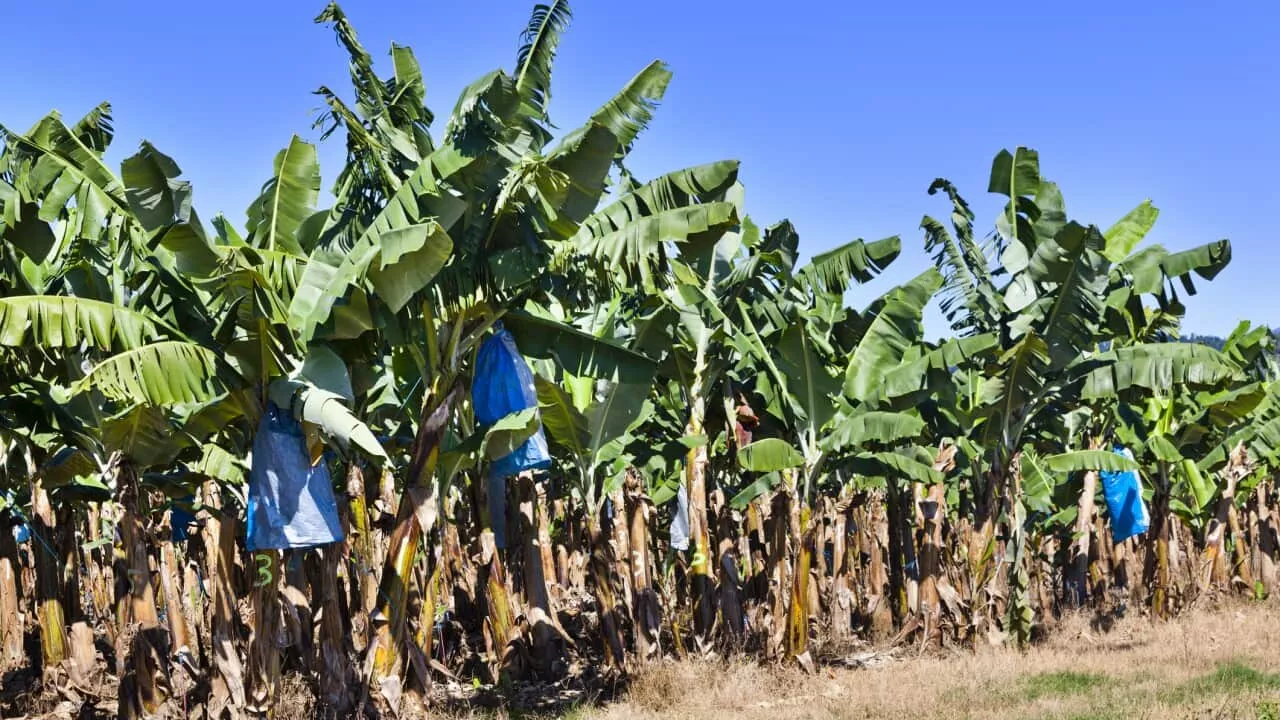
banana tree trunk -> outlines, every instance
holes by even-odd
[[[1066,602],[1073,607],[1081,607],[1089,600],[1089,572],[1090,546],[1093,529],[1093,520],[1099,476],[1097,471],[1092,470],[1085,473],[1077,507],[1077,515],[1066,583]],[[1102,443],[1095,439],[1088,444],[1090,449],[1098,449]]]
[[[80,579],[81,575],[80,549],[76,536],[77,513],[72,505],[64,505],[57,510],[58,553],[61,563],[61,576],[62,598],[66,621],[70,629],[68,636],[68,660],[67,667],[71,681],[82,689],[92,687],[97,668],[93,632],[83,614]]]
[[[901,627],[906,619],[910,605],[906,585],[906,564],[907,548],[910,544],[907,516],[902,489],[896,478],[889,478],[886,495],[886,512],[888,524],[888,539],[890,595],[890,606],[895,626]]]
[[[174,708],[164,706],[172,695],[167,669],[166,654],[168,645],[166,631],[156,626],[143,629],[135,626],[131,630],[126,659],[127,671],[121,679],[118,691],[118,717],[127,720],[132,720],[156,716],[164,710],[166,715],[173,714]]]
[[[792,581],[789,552],[792,496],[789,486],[785,484],[774,493],[768,522],[769,538],[768,574],[772,593],[770,612],[772,620],[768,651],[771,656],[782,657],[785,650],[787,627],[787,613]]]
[[[690,567],[691,588],[694,605],[694,629],[695,641],[701,651],[709,646],[711,632],[715,622],[715,591],[713,577],[711,573],[711,556],[707,509],[706,474],[708,462],[706,446],[701,444],[687,452],[685,468],[689,509],[689,528],[692,556]],[[695,436],[701,433],[703,400],[699,398],[695,402],[694,414],[686,430],[686,435]]]
[[[1202,555],[1200,586],[1200,592],[1205,592],[1212,586],[1225,591],[1229,580],[1226,561],[1226,535],[1231,529],[1235,492],[1239,481],[1249,474],[1248,459],[1243,445],[1239,445],[1232,451],[1227,467],[1221,472],[1226,484],[1216,508],[1215,516],[1210,522],[1206,536],[1205,549]]]
[[[1256,510],[1254,514],[1253,531],[1255,550],[1255,563],[1254,574],[1257,581],[1261,583],[1263,593],[1268,596],[1276,592],[1277,576],[1277,539],[1275,519],[1271,504],[1274,493],[1274,477],[1259,484],[1256,500]]]
[[[742,591],[739,576],[739,558],[735,545],[727,535],[720,540],[717,565],[719,586],[719,606],[724,629],[730,641],[735,647],[740,645],[744,629],[744,617]]]
[[[211,666],[209,712],[210,718],[221,718],[224,714],[235,720],[242,717],[246,702],[243,665],[241,659],[242,634],[240,628],[235,589],[237,572],[235,560],[236,520],[233,516],[222,514],[221,492],[216,482],[210,480],[203,489],[204,518],[203,537],[206,550],[206,577],[211,615],[209,623]]]
[[[588,531],[591,550],[590,557],[590,565],[593,583],[599,607],[601,631],[603,635],[606,660],[611,667],[622,670],[627,666],[619,613],[620,604],[617,599],[613,579],[613,559],[609,540],[605,536],[597,515],[593,514],[588,521]]]
[[[107,516],[115,509],[111,504],[90,503],[87,512],[86,536],[88,549],[85,555],[86,574],[89,587],[89,593],[96,617],[101,618],[111,618],[113,611],[113,583],[111,570],[112,538],[103,536],[102,529]],[[114,645],[115,641],[116,625],[109,621],[102,624],[110,644]],[[114,528],[114,523],[107,526]]]
[[[64,503],[55,512],[58,563],[60,571],[59,585],[62,595],[62,603],[67,624],[71,624],[82,619],[83,611],[81,600],[81,567],[78,542],[76,536],[76,527],[77,515],[73,506]]]
[[[832,543],[833,551],[829,604],[830,608],[830,633],[834,639],[841,640],[849,638],[852,632],[853,590],[848,573],[847,548],[848,521],[850,502],[848,490],[842,492],[835,505]]]
[[[543,536],[550,533],[544,529],[546,522],[545,491],[537,486],[531,472],[523,472],[518,478],[520,534],[524,555],[523,560],[524,586],[528,607],[527,616],[532,628],[535,662],[543,672],[548,672],[562,655],[559,640],[563,633],[558,626],[556,609],[553,604],[544,558]]]
[[[923,541],[920,557],[921,579],[917,611],[924,624],[923,636],[925,646],[937,647],[941,645],[941,600],[938,588],[941,567],[942,527],[945,511],[945,487],[939,483],[931,487],[927,497],[921,504],[921,515],[923,519]]]
[[[1031,582],[1037,597],[1037,602],[1042,624],[1047,628],[1052,628],[1056,622],[1054,613],[1055,609],[1052,588],[1052,564],[1041,558],[1051,558],[1055,556],[1056,540],[1051,536],[1042,536],[1039,543],[1039,556],[1032,559]]]
[[[23,645],[24,626],[19,611],[20,606],[19,585],[17,574],[19,565],[16,541],[6,522],[0,522],[0,673],[19,667],[25,659]]]
[[[548,501],[546,483],[537,484],[536,491],[535,515],[537,522],[537,536],[539,555],[539,559],[542,565],[542,577],[547,585],[551,603],[555,606],[561,596],[554,551],[551,535],[551,507]],[[558,618],[553,614],[553,619],[558,623]]]
[[[117,477],[117,486],[120,492],[119,504],[121,508],[120,531],[123,545],[124,565],[121,573],[122,577],[117,579],[117,589],[124,588],[124,594],[118,594],[117,605],[118,626],[123,628],[135,623],[143,629],[156,628],[159,624],[147,547],[147,536],[141,511],[136,471],[128,460],[120,462]],[[119,648],[120,658],[124,657],[124,648]]]
[[[1100,514],[1095,512],[1093,524],[1094,546],[1090,556],[1088,582],[1092,590],[1094,604],[1106,611],[1110,610],[1109,595],[1115,575],[1117,563],[1116,548]]]
[[[187,655],[189,659],[197,647],[184,611],[179,566],[173,544],[167,535],[160,543],[160,577],[171,638],[172,651],[175,656]]]
[[[626,513],[623,487],[619,485],[609,496],[611,511],[609,530],[610,551],[613,568],[612,575],[615,579],[618,592],[628,620],[634,625],[634,611],[632,591],[632,552]]]
[[[1003,494],[1004,475],[1000,467],[994,467],[986,475],[986,481],[981,492],[975,493],[974,516],[973,524],[965,529],[968,566],[971,625],[976,634],[981,635],[989,629],[993,602],[989,586],[999,574],[995,572],[996,543],[995,538],[995,521],[999,514],[997,501]]]
[[[117,487],[121,509],[120,532],[123,545],[123,562],[117,580],[117,621],[119,629],[116,642],[118,673],[121,677],[120,702],[121,712],[142,715],[155,713],[168,697],[166,636],[160,629],[148,550],[148,536],[142,511],[136,469],[130,461],[117,456]]]
[[[249,677],[249,710],[257,716],[274,717],[281,673],[282,619],[280,603],[279,584],[283,568],[280,550],[261,550],[252,554],[252,571],[254,575],[254,589],[251,595],[251,606],[253,610],[253,625],[250,632],[248,669]]]
[[[888,522],[885,517],[884,506],[876,497],[865,512],[866,520],[866,532],[863,538],[869,557],[867,601],[873,639],[883,639],[892,634],[893,628],[892,591],[888,568],[888,554],[890,534]]]
[[[344,622],[338,579],[343,557],[343,544],[339,542],[323,547],[320,552],[319,573],[313,576],[313,586],[317,591],[316,603],[320,616],[318,671],[321,694],[326,704],[340,717],[345,716],[353,706],[355,699],[352,689],[357,685],[357,675],[349,659],[348,627]]]
[[[631,567],[637,656],[642,664],[661,657],[660,635],[661,613],[657,595],[654,590],[650,574],[652,545],[649,532],[651,507],[645,494],[639,473],[628,472],[625,483],[626,507],[632,548]]]
[[[790,593],[787,626],[787,656],[801,665],[806,671],[814,670],[812,659],[808,651],[808,631],[810,611],[810,594],[809,590],[810,572],[813,557],[816,529],[811,522],[798,545]],[[799,512],[793,511],[793,534],[802,520]]]
[[[50,673],[67,659],[68,648],[66,618],[61,587],[62,574],[59,566],[60,562],[52,545],[55,537],[56,527],[55,515],[46,492],[39,479],[33,479],[31,488],[33,513],[31,517],[32,547],[36,570],[36,601],[42,653],[42,667],[45,673]]]
[[[176,658],[183,672],[170,675],[171,694],[182,698],[198,679],[199,670],[196,665],[198,654],[198,642],[186,614],[183,598],[181,568],[168,530],[169,522],[163,524],[164,533],[160,543],[159,574],[169,632],[167,647],[169,653],[163,665],[168,665],[168,657]]]
[[[1238,510],[1233,503],[1228,509],[1228,527],[1231,533],[1233,548],[1233,555],[1232,580],[1237,582],[1249,593],[1254,593],[1254,580],[1245,536],[1240,523]]]
[[[1170,485],[1168,477],[1168,465],[1162,461],[1158,466],[1157,479],[1151,511],[1151,526],[1147,532],[1145,542],[1146,548],[1143,578],[1143,584],[1149,589],[1152,614],[1155,618],[1164,619],[1170,615],[1170,595],[1171,582],[1170,559],[1170,532],[1171,528],[1170,503]]]
[[[282,605],[286,645],[290,650],[285,660],[294,661],[303,669],[310,670],[316,666],[314,642],[314,613],[311,601],[311,590],[304,562],[306,554],[304,550],[290,549],[285,552],[282,559],[283,567]]]
[[[442,438],[459,390],[454,385],[435,401],[434,396],[425,403],[411,455],[412,459],[394,530],[388,542],[388,553],[382,575],[378,607],[374,615],[377,626],[373,648],[374,662],[371,681],[379,687],[383,680],[402,667],[401,652],[408,613],[408,596],[414,561],[423,537],[433,529],[435,520],[435,473]]]
[[[428,561],[435,567],[428,572],[425,563],[420,564],[415,575],[420,599],[417,625],[412,644],[408,646],[413,667],[418,677],[424,695],[428,695],[432,686],[430,667],[434,637],[434,631],[437,620],[436,611],[439,606],[439,594],[443,565],[433,558]]]
[[[364,477],[360,468],[355,462],[348,464],[345,492],[345,502],[340,507],[345,533],[346,549],[350,556],[350,564],[348,605],[350,609],[351,637],[355,651],[365,651],[370,641],[369,613],[376,605],[378,585],[374,560],[369,511],[366,499]]]

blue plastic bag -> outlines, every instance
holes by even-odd
[[[264,415],[254,441],[249,483],[246,545],[250,551],[269,549],[302,548],[332,543],[344,539],[327,465],[323,462],[311,466],[301,425],[271,403]]]
[[[1114,542],[1120,542],[1130,537],[1146,532],[1149,527],[1149,514],[1142,497],[1139,478],[1136,471],[1102,471],[1100,475],[1103,482],[1105,499],[1107,503]],[[1131,452],[1126,448],[1117,445],[1113,450],[1118,454],[1133,459]]]
[[[683,551],[688,549],[690,528],[689,523],[688,497],[685,485],[681,483],[678,487],[676,495],[676,507],[673,513],[670,528],[670,544],[673,549]]]
[[[188,539],[190,526],[196,521],[195,515],[189,511],[194,500],[194,495],[187,495],[185,498],[170,501],[170,513],[171,541],[176,542],[184,542]]]
[[[498,323],[493,334],[479,348],[472,391],[474,414],[481,427],[488,428],[505,416],[538,405],[537,394],[532,372],[518,350],[511,334]],[[497,547],[505,547],[506,503],[506,478],[524,471],[549,467],[551,460],[543,431],[540,426],[535,433],[511,453],[490,463],[488,481],[488,505],[492,529]]]

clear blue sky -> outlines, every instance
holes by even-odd
[[[773,2],[712,0],[580,1],[556,65],[552,117],[560,127],[572,128],[652,58],[668,60],[676,75],[655,123],[641,141],[631,166],[641,176],[721,158],[741,158],[749,212],[762,225],[787,216],[799,227],[806,256],[856,237],[902,236],[906,252],[873,292],[924,269],[920,215],[946,215],[945,202],[924,192],[937,175],[954,179],[978,209],[981,227],[990,227],[997,205],[984,191],[991,157],[1001,148],[1025,144],[1040,150],[1044,174],[1062,185],[1071,216],[1105,227],[1147,196],[1163,211],[1150,240],[1178,249],[1228,236],[1236,256],[1227,270],[1189,302],[1188,331],[1226,333],[1240,317],[1280,326],[1280,249],[1276,235],[1280,157],[1280,4],[1273,2],[940,2]],[[9,63],[0,122],[23,130],[51,107],[75,118],[104,98],[114,104],[117,134],[110,159],[115,167],[145,137],[176,158],[195,185],[197,206],[206,220],[221,210],[238,223],[270,170],[273,156],[295,132],[311,140],[315,87],[347,88],[345,55],[328,30],[310,22],[324,4],[319,0],[77,2],[75,7],[5,0],[5,48]],[[495,67],[510,68],[532,3],[512,0],[351,0],[343,5],[385,74],[390,42],[411,45],[424,67],[430,107],[444,117],[467,82]],[[326,189],[342,160],[340,140],[320,150]],[[944,332],[936,312],[929,319],[931,336]]]

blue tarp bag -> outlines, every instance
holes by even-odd
[[[689,524],[688,496],[685,485],[683,483],[678,486],[676,497],[676,507],[672,515],[670,530],[670,544],[673,549],[683,551],[689,548],[689,535],[690,531]]]
[[[332,543],[344,539],[327,465],[323,461],[311,466],[302,429],[299,422],[270,403],[260,423],[254,442],[248,492],[247,546],[250,551],[271,549],[302,548]]]
[[[519,352],[512,335],[498,323],[494,334],[483,342],[478,352],[472,394],[475,417],[481,427],[488,428],[507,415],[537,406],[538,400],[532,372]],[[551,462],[544,431],[540,428],[511,453],[490,463],[488,479],[488,509],[496,546],[505,548],[506,510],[506,478],[524,471],[548,467]]]
[[[1147,531],[1149,527],[1149,514],[1142,497],[1139,477],[1136,471],[1104,471],[1099,474],[1103,482],[1105,498],[1110,516],[1112,533],[1114,542],[1119,542]],[[1126,448],[1116,446],[1113,451],[1117,454],[1133,459],[1132,453]]]
[[[170,501],[170,513],[171,541],[176,542],[184,542],[188,539],[190,527],[197,519],[190,509],[195,500],[193,495],[187,495],[185,498]]]

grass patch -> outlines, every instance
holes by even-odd
[[[1176,704],[1196,703],[1206,697],[1221,697],[1256,696],[1261,693],[1280,693],[1280,674],[1265,673],[1237,660],[1218,665],[1214,671],[1187,681],[1168,694],[1167,701]],[[1256,710],[1256,717],[1270,717],[1280,720],[1275,703],[1263,702]]]
[[[1280,691],[1280,674],[1271,674],[1262,672],[1240,662],[1230,662],[1218,666],[1214,672],[1188,681],[1181,690],[1192,695],[1217,694],[1235,694],[1263,690],[1271,690]]]
[[[1058,697],[1082,694],[1105,685],[1109,682],[1109,678],[1100,674],[1069,671],[1060,671],[1037,674],[1029,677],[1022,681],[1020,693],[1025,700],[1032,701],[1045,697]]]
[[[1093,710],[1080,714],[1070,715],[1064,720],[1121,720],[1123,714],[1108,710]]]

